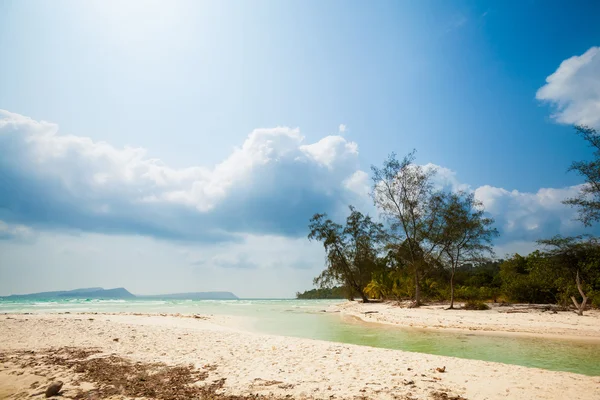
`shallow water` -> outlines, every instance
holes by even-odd
[[[251,317],[244,320],[246,329],[265,333],[323,340],[465,358],[497,362],[598,376],[600,375],[600,344],[581,341],[483,335],[467,333],[441,332],[363,323],[351,318],[341,318],[339,314],[327,314],[320,311],[339,300],[196,300],[78,300],[71,299],[57,301],[25,301],[13,302],[0,300],[0,313],[11,312],[117,312],[194,313]]]

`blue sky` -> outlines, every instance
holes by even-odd
[[[598,2],[519,1],[283,2],[202,2],[182,1],[160,2],[32,2],[0,1],[0,110],[0,199],[0,294],[84,286],[124,286],[139,293],[224,289],[246,296],[288,297],[307,287],[324,263],[321,248],[305,240],[307,216],[320,210],[342,217],[349,202],[372,212],[365,190],[370,164],[379,164],[391,150],[403,155],[416,147],[418,163],[439,165],[442,183],[475,191],[498,222],[502,235],[496,246],[499,253],[530,250],[535,238],[583,232],[561,200],[574,193],[581,179],[565,171],[572,161],[591,156],[588,148],[572,134],[572,123],[600,126],[600,53],[600,29],[595,18],[600,12]]]

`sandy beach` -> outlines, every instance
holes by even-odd
[[[118,314],[42,314],[34,315],[15,314],[0,316],[0,398],[20,399],[43,398],[43,391],[50,381],[63,380],[63,398],[148,398],[181,399],[193,397],[218,399],[222,396],[244,396],[239,398],[347,399],[361,398],[376,399],[591,399],[600,398],[600,378],[503,364],[295,338],[258,334],[239,330],[233,317],[195,317]],[[183,392],[164,391],[170,387],[169,382],[188,388]],[[591,334],[593,325],[583,330]],[[385,307],[385,305],[364,305],[370,307]]]
[[[473,333],[483,333],[513,335],[523,335],[559,339],[580,339],[600,342],[600,310],[587,310],[584,316],[579,316],[573,312],[567,311],[555,312],[539,306],[519,305],[504,306],[492,305],[491,309],[483,311],[447,310],[448,305],[434,305],[417,308],[398,307],[394,302],[371,303],[346,302],[331,307],[327,311],[336,312],[355,317],[367,322],[380,323],[402,327],[428,329],[438,329],[452,331],[469,331]]]

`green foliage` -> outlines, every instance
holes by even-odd
[[[380,272],[373,275],[372,279],[367,285],[364,290],[367,295],[371,298],[376,299],[382,299],[391,297],[393,293],[393,280],[389,273],[384,272]]]
[[[370,217],[359,212],[354,207],[350,206],[350,214],[347,218],[345,226],[335,223],[327,218],[327,214],[315,214],[310,221],[308,239],[322,242],[326,252],[327,267],[319,276],[314,279],[314,284],[321,288],[326,288],[341,284],[346,290],[347,297],[351,300],[356,292],[364,301],[369,301],[363,290],[372,277],[373,272],[377,271],[380,266],[378,257],[385,235],[382,224],[376,223]]]
[[[459,286],[455,288],[455,297],[460,300],[472,301],[485,299],[485,297],[482,293],[481,289],[477,287],[465,286]]]
[[[326,269],[313,281],[320,289],[298,293],[298,298],[341,296],[351,299],[358,295],[366,302],[368,298],[405,300],[413,298],[418,306],[421,297],[431,300],[464,300],[478,310],[482,301],[506,301],[526,303],[557,303],[565,307],[574,304],[581,315],[587,305],[600,306],[600,240],[581,237],[555,237],[537,242],[543,248],[526,256],[515,254],[505,260],[492,261],[492,240],[498,233],[493,227],[493,220],[487,217],[482,207],[472,194],[444,192],[436,189],[432,179],[435,171],[415,164],[413,152],[399,161],[393,153],[380,168],[373,167],[372,196],[380,214],[385,218],[386,226],[375,222],[352,207],[344,225],[335,223],[324,214],[315,214],[310,221],[309,239],[322,242],[326,253]],[[565,202],[579,208],[581,220],[587,225],[600,220],[600,137],[594,129],[577,127],[578,133],[596,149],[594,162],[575,162],[571,168],[587,179],[580,196]]]
[[[564,301],[568,296],[577,308],[578,313],[582,315],[590,295],[600,288],[600,242],[596,239],[582,236],[572,237],[563,237],[558,235],[550,239],[538,241],[546,250],[544,254],[546,261],[542,276],[554,283],[560,297]]]
[[[373,176],[372,196],[379,211],[389,224],[391,242],[388,243],[388,249],[393,252],[398,263],[408,268],[408,273],[413,277],[414,289],[413,293],[416,306],[420,304],[421,287],[422,279],[435,264],[441,255],[440,251],[443,226],[442,212],[444,205],[444,194],[440,191],[435,189],[432,178],[435,173],[435,169],[426,169],[419,165],[415,164],[415,150],[399,161],[393,152],[384,162],[382,167],[372,166]]]
[[[500,278],[502,282],[502,291],[505,297],[512,302],[531,303],[556,303],[558,292],[556,286],[553,281],[554,277],[547,273],[548,265],[548,261],[538,250],[525,257],[516,254],[502,263],[500,267]]]
[[[498,235],[498,231],[493,226],[494,220],[486,217],[482,203],[474,198],[474,194],[460,192],[447,194],[444,198],[444,206],[442,210],[443,228],[440,240],[443,244],[440,262],[450,270],[450,305],[452,309],[455,297],[454,280],[456,269],[464,263],[479,260],[483,260],[493,255],[492,239]]]
[[[296,298],[299,299],[344,299],[348,297],[344,287],[338,287],[308,290],[301,293],[299,292],[296,293]]]
[[[600,289],[589,294],[590,300],[591,298],[591,303],[592,307],[596,308],[600,308]]]
[[[414,283],[411,277],[399,270],[391,269],[386,269],[373,275],[372,279],[366,287],[365,292],[371,297],[377,299],[394,299],[399,300],[412,298],[414,291]]]
[[[594,160],[590,161],[579,161],[573,162],[569,170],[577,173],[585,179],[585,183],[576,197],[565,200],[564,203],[578,209],[579,214],[579,218],[586,226],[590,226],[595,222],[600,221],[600,136],[596,130],[592,128],[584,126],[575,126],[576,133],[582,137],[594,150]]]

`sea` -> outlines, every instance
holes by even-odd
[[[341,300],[250,299],[230,300],[171,300],[149,299],[118,300],[76,299],[52,300],[0,300],[0,313],[115,312],[144,313],[169,313],[241,316],[241,329],[262,333],[305,338],[447,356],[505,363],[550,370],[571,372],[600,377],[600,343],[583,340],[563,340],[523,337],[484,335],[405,328],[368,323],[349,317],[344,317],[338,313],[326,313],[322,311]]]

